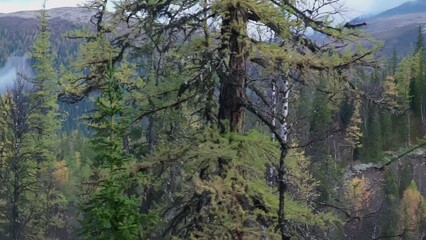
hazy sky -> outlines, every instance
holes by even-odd
[[[355,16],[360,15],[366,13],[377,13],[382,11],[396,6],[408,0],[343,0],[347,6],[348,10],[350,10],[351,14]],[[0,0],[0,12],[10,12],[26,10],[37,10],[41,8],[42,0]],[[66,6],[76,6],[77,4],[81,4],[85,0],[47,0],[47,8],[52,8]]]
[[[408,2],[408,0],[344,0],[345,3],[348,9],[348,10],[353,11],[359,13],[357,14],[353,14],[355,15],[359,15],[367,13],[378,13],[383,11],[397,6],[405,2]]]

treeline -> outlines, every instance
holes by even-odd
[[[375,56],[381,45],[361,30],[342,26],[334,27],[326,21],[328,14],[315,14],[332,3],[303,4],[292,1],[182,1],[142,3],[138,1],[117,2],[114,14],[106,11],[107,0],[89,2],[87,6],[98,10],[92,19],[95,30],[74,31],[67,34],[77,41],[79,51],[69,62],[65,61],[72,50],[52,45],[46,10],[40,12],[40,30],[31,51],[34,76],[21,76],[1,98],[0,141],[0,235],[8,239],[343,239],[349,234],[348,225],[370,214],[363,207],[370,204],[374,190],[364,177],[345,178],[345,167],[356,161],[380,163],[386,161],[387,153],[417,144],[424,134],[425,103],[423,38],[420,30],[416,48],[401,60],[396,54],[389,60],[378,61]],[[383,204],[383,212],[376,214],[381,221],[375,236],[403,236],[416,238],[422,234],[424,201],[407,169],[406,175],[396,177],[391,169],[385,169]],[[305,35],[308,28],[325,36],[325,43],[315,42]],[[67,116],[72,106],[83,101],[82,108],[74,111],[71,123]],[[362,40],[373,44],[370,49],[361,45]],[[84,127],[74,125],[77,114]]]

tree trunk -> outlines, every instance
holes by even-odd
[[[247,28],[248,17],[247,16],[247,11],[237,4],[236,6],[228,5],[228,13],[223,20],[222,33],[222,55],[225,56],[225,51],[229,51],[229,56],[228,71],[220,74],[221,83],[219,101],[219,112],[218,117],[222,131],[227,129],[223,122],[225,120],[229,121],[229,127],[231,131],[239,132],[243,132],[244,108],[244,99],[246,87],[246,73],[247,53],[245,39]]]
[[[283,76],[283,81],[284,89],[283,87],[284,95],[282,109],[282,114],[280,134],[281,140],[281,153],[279,162],[278,177],[279,206],[278,219],[281,237],[282,240],[286,240],[291,239],[286,228],[285,209],[285,193],[287,190],[286,172],[285,163],[285,159],[287,155],[288,151],[288,127],[287,120],[289,112],[289,103],[290,91],[289,84],[287,76]]]
[[[278,177],[279,202],[278,218],[278,222],[280,231],[281,239],[283,240],[287,240],[291,239],[287,232],[286,226],[285,211],[285,193],[287,189],[287,185],[285,175],[286,177],[285,163],[285,159],[287,155],[288,151],[287,146],[283,145],[282,146],[281,153],[279,162]]]
[[[272,103],[273,101],[272,110],[272,117],[273,117],[272,122],[272,126],[275,130],[276,127],[276,123],[277,107],[277,85],[276,80],[274,77],[272,80]],[[275,133],[272,133],[272,141],[275,141]]]

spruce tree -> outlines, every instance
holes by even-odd
[[[124,113],[126,108],[123,98],[124,92],[117,80],[112,64],[110,64],[106,76],[107,85],[102,89],[101,94],[95,101],[95,112],[91,118],[91,122],[90,127],[96,131],[92,141],[94,150],[97,154],[94,161],[93,166],[94,171],[92,177],[96,182],[93,189],[88,189],[89,195],[83,199],[81,204],[83,217],[81,222],[82,226],[82,235],[84,239],[138,239],[142,237],[142,227],[149,222],[144,223],[139,208],[141,200],[137,198],[137,192],[132,191],[134,185],[138,180],[139,176],[131,176],[129,170],[131,158],[125,151],[123,145],[123,141],[128,123],[127,117]]]
[[[40,13],[40,32],[36,39],[31,52],[35,77],[28,80],[33,84],[33,88],[29,94],[31,111],[28,116],[29,126],[33,143],[31,153],[37,165],[37,177],[40,185],[37,194],[37,204],[39,208],[38,213],[36,213],[41,238],[48,236],[49,230],[63,227],[63,219],[60,217],[63,213],[66,202],[56,183],[56,179],[54,173],[58,165],[58,132],[60,128],[61,121],[57,99],[58,87],[56,83],[57,79],[56,71],[54,69],[55,57],[51,52],[50,31],[48,25],[48,18],[46,10],[43,8]]]

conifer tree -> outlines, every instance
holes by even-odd
[[[118,3],[112,24],[106,24],[102,21],[108,1],[92,1],[88,4],[100,9],[96,16],[98,32],[105,33],[109,31],[114,37],[109,43],[120,50],[112,57],[114,63],[121,60],[125,51],[140,55],[147,45],[154,48],[155,67],[146,69],[154,79],[139,90],[150,93],[140,98],[139,115],[135,121],[143,120],[149,114],[160,112],[170,108],[188,108],[192,115],[199,117],[215,131],[219,125],[220,136],[199,138],[194,133],[210,131],[192,126],[194,131],[184,131],[176,140],[175,149],[164,148],[173,153],[177,151],[180,155],[169,155],[166,173],[178,174],[170,169],[184,170],[191,169],[198,178],[189,178],[190,193],[182,197],[182,209],[171,205],[172,214],[168,229],[174,234],[211,238],[246,238],[256,229],[273,229],[268,223],[271,218],[270,212],[278,212],[278,219],[275,223],[280,231],[280,239],[289,239],[293,232],[288,230],[290,216],[286,216],[286,201],[287,177],[285,162],[290,146],[289,115],[292,93],[300,85],[317,86],[309,83],[321,72],[333,73],[343,89],[350,91],[359,89],[341,73],[353,65],[370,64],[369,58],[377,48],[365,49],[359,45],[359,39],[369,37],[362,32],[342,26],[332,27],[327,14],[320,14],[320,9],[331,4],[325,1],[311,4],[297,1],[187,1],[153,2],[127,1]],[[234,143],[234,138],[242,146],[252,142],[250,137],[245,136],[247,123],[245,116],[247,111],[254,115],[261,123],[275,135],[281,152],[277,157],[279,165],[277,174],[278,200],[275,206],[267,204],[272,200],[259,193],[267,187],[266,183],[244,181],[252,156],[241,154],[241,148],[232,145],[234,154],[224,156],[215,152],[224,147],[221,143]],[[81,78],[77,85],[84,94],[107,84],[97,69],[89,68],[88,78]],[[196,146],[207,145],[212,141],[216,144],[210,158],[202,158],[207,154],[198,152],[198,156],[189,155],[179,152],[189,139],[196,141],[191,143]],[[270,85],[264,78],[276,80],[277,104],[275,114],[271,107],[268,91],[256,91]],[[305,35],[307,28],[327,36],[333,44],[320,46]],[[265,41],[249,32],[249,26],[253,23],[271,31],[270,41]],[[268,220],[254,219],[254,215],[264,206],[272,206],[263,210]],[[129,25],[129,30],[122,34],[112,31],[112,26]],[[255,71],[264,73],[259,78],[251,79],[248,69],[252,67]],[[241,197],[233,194],[232,188],[244,190],[245,195]],[[268,163],[268,158],[259,158],[261,168]],[[236,211],[226,212],[224,205],[229,206]],[[181,197],[183,192],[175,191],[174,197]],[[260,179],[257,171],[250,180]],[[219,199],[232,199],[227,205]],[[240,220],[230,227],[225,227],[234,220]],[[253,98],[260,99],[260,104],[253,103]],[[207,223],[213,218],[217,225]],[[218,190],[215,184],[225,187]],[[360,51],[354,52],[354,45]],[[272,36],[276,36],[276,41],[272,41]],[[142,60],[140,66],[145,67]]]
[[[57,92],[58,88],[56,83],[57,79],[56,71],[54,69],[54,56],[51,52],[50,31],[48,27],[47,16],[46,10],[43,8],[40,13],[40,32],[36,39],[31,52],[35,77],[30,80],[34,87],[29,94],[31,111],[28,117],[30,131],[33,143],[31,151],[33,158],[37,165],[37,177],[40,185],[37,194],[37,200],[39,211],[36,215],[39,223],[41,238],[48,236],[48,231],[63,226],[63,221],[60,217],[65,205],[65,199],[60,191],[53,173],[55,172],[58,162],[57,156],[58,142],[58,132],[60,128],[61,120],[58,111],[59,107],[57,103]]]
[[[425,117],[425,95],[424,93],[426,88],[424,66],[425,65],[424,58],[424,42],[423,31],[421,26],[419,26],[415,52],[413,68],[414,74],[411,85],[412,105],[413,111],[420,120],[423,124]]]
[[[129,170],[131,158],[126,152],[123,145],[123,137],[125,136],[128,124],[123,96],[124,92],[116,78],[115,72],[111,63],[106,76],[107,85],[103,88],[100,96],[96,99],[95,112],[91,119],[90,127],[95,130],[95,135],[93,139],[94,150],[97,154],[94,164],[92,179],[97,182],[87,197],[83,198],[82,207],[83,218],[82,221],[82,234],[85,239],[138,239],[142,237],[142,226],[149,223],[143,221],[139,208],[141,200],[137,196],[137,192],[132,189],[138,180],[138,176],[131,176]]]
[[[28,124],[29,104],[28,96],[24,91],[23,81],[19,81],[15,85],[13,89],[1,97],[0,106],[2,117],[0,121],[1,169],[0,167],[1,185],[1,235],[9,239],[23,239],[33,235],[37,236],[38,224],[33,223],[37,220],[32,212],[37,212],[37,208],[33,203],[37,194],[39,187],[37,176],[37,165],[29,155],[30,151],[31,143]]]
[[[54,83],[56,77],[53,68],[53,58],[50,52],[49,32],[47,26],[47,19],[46,12],[42,9],[41,16],[41,33],[37,38],[32,53],[36,77],[27,80],[31,81],[32,89],[26,86],[23,79],[18,79],[13,90],[4,97],[2,106],[5,118],[1,128],[2,134],[0,134],[8,146],[9,156],[4,158],[4,164],[2,170],[3,182],[8,184],[4,184],[3,197],[6,197],[5,206],[10,206],[10,214],[6,212],[9,226],[5,234],[14,239],[26,239],[31,237],[37,239],[44,239],[50,237],[55,237],[52,230],[62,227],[63,220],[59,217],[64,205],[64,200],[59,190],[53,175],[57,162],[57,143],[56,139],[59,126]]]

